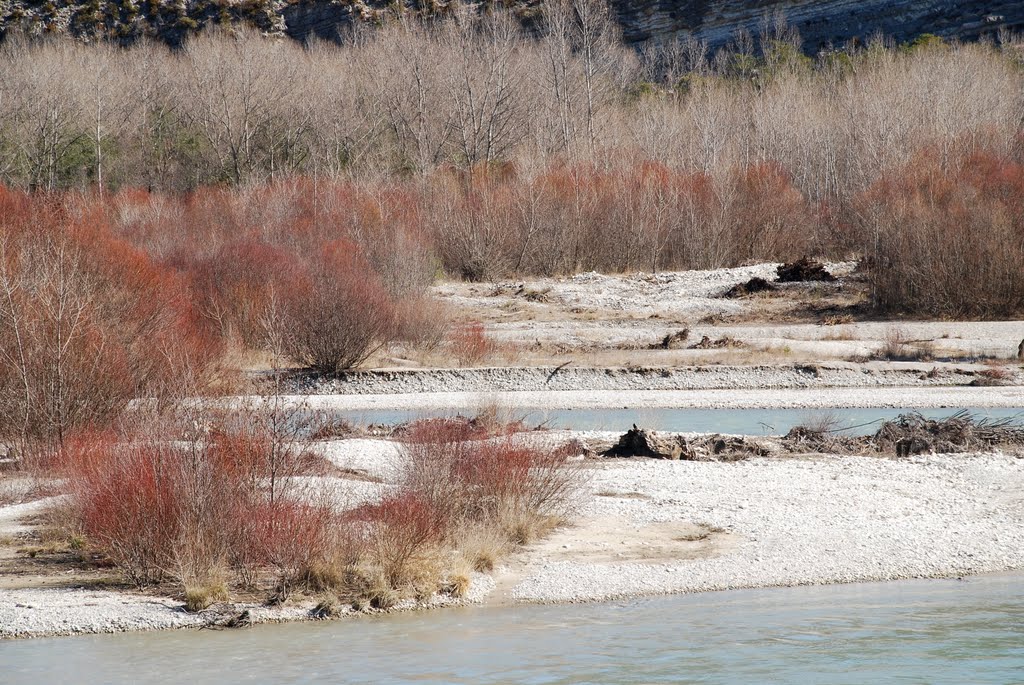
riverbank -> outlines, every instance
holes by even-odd
[[[296,375],[285,380],[283,391],[302,396],[343,396],[469,393],[516,393],[600,391],[613,392],[677,392],[684,391],[782,389],[912,388],[998,387],[1024,384],[1024,374],[1008,366],[999,383],[990,383],[990,367],[982,364],[903,362],[830,362],[791,364],[678,367],[635,367],[590,368],[569,366],[420,369],[399,369],[349,372],[335,377]]]
[[[523,548],[490,576],[474,576],[468,603],[505,604],[599,601],[614,598],[727,589],[955,576],[1024,569],[1024,460],[1006,455],[930,455],[904,459],[818,455],[802,458],[759,458],[729,463],[615,459],[585,460],[583,490],[570,523],[545,540]],[[313,601],[275,609],[252,605],[222,606],[209,613],[187,614],[175,600],[106,590],[46,586],[17,588],[10,578],[0,590],[0,637],[19,637],[201,626],[244,611],[251,622],[310,619]],[[360,439],[320,442],[321,452],[339,467],[371,475],[382,483],[338,479],[353,499],[370,498],[385,489],[399,452],[391,441]],[[612,439],[614,434],[560,432],[551,439]],[[17,522],[0,509],[0,520]]]

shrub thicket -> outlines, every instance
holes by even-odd
[[[121,412],[129,400],[139,397],[164,397],[194,383],[217,352],[217,342],[203,324],[184,278],[116,236],[100,208],[88,203],[75,207],[51,197],[38,197],[0,188],[0,437],[21,443],[60,441],[76,428],[106,424]]]
[[[145,422],[125,434],[82,432],[69,439],[55,458],[55,469],[68,476],[74,518],[90,543],[109,556],[128,578],[140,586],[167,581],[178,583],[184,591],[221,586],[233,574],[246,585],[256,585],[269,569],[277,592],[285,592],[329,551],[335,513],[329,502],[318,496],[301,477],[310,472],[297,444],[286,443],[257,423],[214,428],[199,435],[183,433],[190,421]]]
[[[199,610],[215,598],[225,599],[230,586],[266,591],[277,602],[296,589],[335,593],[344,599],[385,608],[404,596],[426,597],[439,590],[463,594],[469,582],[464,569],[489,570],[501,554],[549,530],[570,510],[578,475],[563,451],[533,447],[502,426],[486,428],[460,421],[427,421],[414,425],[403,443],[406,455],[395,484],[378,498],[344,511],[310,476],[329,473],[303,450],[294,430],[296,415],[279,424],[273,409],[251,407],[244,413],[225,417],[198,435],[184,415],[162,423],[148,419],[123,432],[78,432],[55,457],[54,468],[69,479],[71,519],[88,545],[107,556],[137,586],[174,583],[191,607]]]
[[[1006,157],[982,152],[941,161],[937,154],[930,152],[919,155],[902,170],[884,178],[857,200],[864,252],[870,259],[869,278],[875,303],[882,311],[949,318],[963,317],[1008,316],[1024,311],[1024,183],[1024,166]]]

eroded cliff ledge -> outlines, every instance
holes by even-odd
[[[636,45],[690,35],[707,42],[713,49],[726,43],[742,28],[756,35],[766,17],[781,11],[789,23],[800,31],[806,52],[813,53],[826,46],[867,39],[877,32],[904,42],[925,33],[966,40],[997,34],[1001,30],[1024,31],[1024,3],[1020,0],[961,1],[957,0],[611,0],[627,42]],[[250,24],[266,34],[285,35],[303,41],[314,37],[337,41],[353,23],[382,21],[397,5],[412,13],[444,12],[448,3],[430,0],[330,0],[45,0],[0,0],[0,36],[14,29],[32,35],[68,33],[84,39],[103,38],[129,43],[147,35],[177,46],[188,35],[214,24]],[[515,13],[528,25],[538,18],[543,0],[507,0]]]

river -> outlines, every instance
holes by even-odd
[[[803,683],[858,684],[875,682],[1004,684],[1024,682],[1024,576],[1007,574],[956,579],[731,591],[593,604],[453,609],[326,622],[276,625],[229,631],[189,630],[0,642],[0,681],[7,683],[192,683],[196,685],[234,683],[521,683],[537,685],[572,683]]]
[[[892,419],[901,414],[916,411],[929,418],[943,418],[965,410],[960,408],[895,409],[889,408],[839,408],[820,410],[786,408],[782,409],[660,408],[632,409],[540,409],[523,407],[507,411],[512,418],[522,420],[525,425],[578,430],[606,430],[623,432],[633,425],[655,430],[679,432],[714,432],[749,435],[786,434],[792,427],[827,417],[835,421],[835,428],[848,435],[867,435],[875,432],[882,421]],[[378,424],[393,425],[423,418],[456,415],[456,410],[375,410],[330,411],[331,416],[359,425]],[[966,408],[977,419],[1013,419],[1016,424],[1024,423],[1024,408]]]

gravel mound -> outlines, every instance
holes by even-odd
[[[455,306],[470,308],[498,308],[528,301],[531,293],[543,293],[544,307],[640,315],[667,313],[699,319],[704,316],[736,314],[743,312],[743,305],[719,298],[724,291],[737,284],[755,278],[774,279],[779,263],[765,263],[727,269],[611,275],[589,272],[566,278],[539,278],[524,282],[506,282],[491,284],[444,283],[434,287],[434,294]],[[842,273],[852,269],[853,263],[829,265]]]

